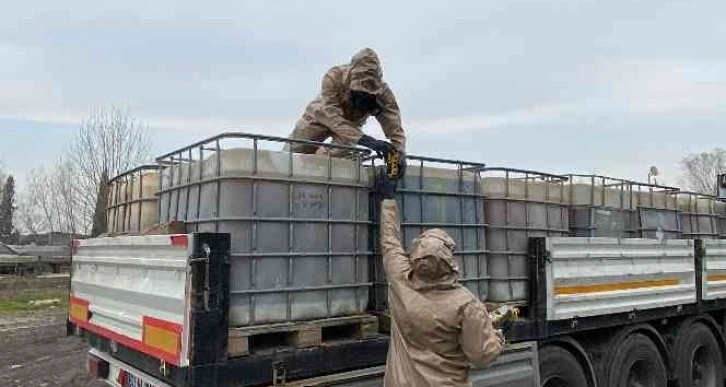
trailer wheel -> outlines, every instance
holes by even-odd
[[[723,386],[723,357],[716,339],[708,328],[702,324],[697,323],[689,326],[680,332],[675,345],[675,358],[676,376],[680,387],[718,387]]]
[[[565,349],[554,345],[550,345],[544,347],[539,350],[540,387],[578,387],[589,386],[586,377],[581,365],[571,353]]]
[[[667,379],[665,366],[662,357],[654,343],[646,336],[642,334],[636,333],[625,338],[615,350],[612,360],[608,366],[608,387],[662,387],[667,385]]]

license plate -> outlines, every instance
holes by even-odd
[[[156,387],[156,386],[148,382],[144,381],[139,377],[132,374],[126,371],[122,371],[126,375],[125,379],[125,383],[123,383],[123,387]]]

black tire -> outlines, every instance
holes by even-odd
[[[724,378],[723,369],[723,356],[715,337],[709,329],[702,324],[696,323],[682,330],[677,337],[674,349],[674,363],[678,385],[684,387],[722,387]]]
[[[608,379],[607,387],[629,387],[633,386],[644,387],[663,387],[667,385],[667,380],[666,369],[662,357],[655,344],[646,335],[635,333],[626,338],[614,349],[614,353],[608,365]]]
[[[588,382],[585,373],[577,359],[567,350],[558,346],[550,345],[539,349],[540,387],[588,387]]]

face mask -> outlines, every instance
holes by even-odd
[[[375,114],[380,108],[376,96],[365,92],[357,91],[351,91],[351,105],[356,109],[368,113]]]

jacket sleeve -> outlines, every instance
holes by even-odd
[[[486,366],[499,356],[503,348],[502,343],[493,328],[487,311],[485,305],[477,300],[467,304],[464,308],[462,314],[462,326],[461,335],[459,340],[462,350],[471,363],[481,367]]]
[[[405,152],[406,148],[406,136],[401,124],[400,110],[393,92],[387,87],[381,97],[381,111],[375,116],[377,121],[379,122],[386,137],[394,146]]]
[[[357,144],[363,134],[356,126],[344,117],[341,101],[345,96],[341,95],[340,81],[335,78],[334,70],[330,70],[323,78],[322,87],[322,106],[316,110],[314,119],[321,124],[328,128],[338,136],[348,141],[353,144]]]
[[[410,269],[410,264],[409,259],[406,255],[401,240],[401,235],[397,204],[395,200],[388,199],[382,201],[381,208],[380,235],[382,253],[385,273],[389,282],[406,278]]]

